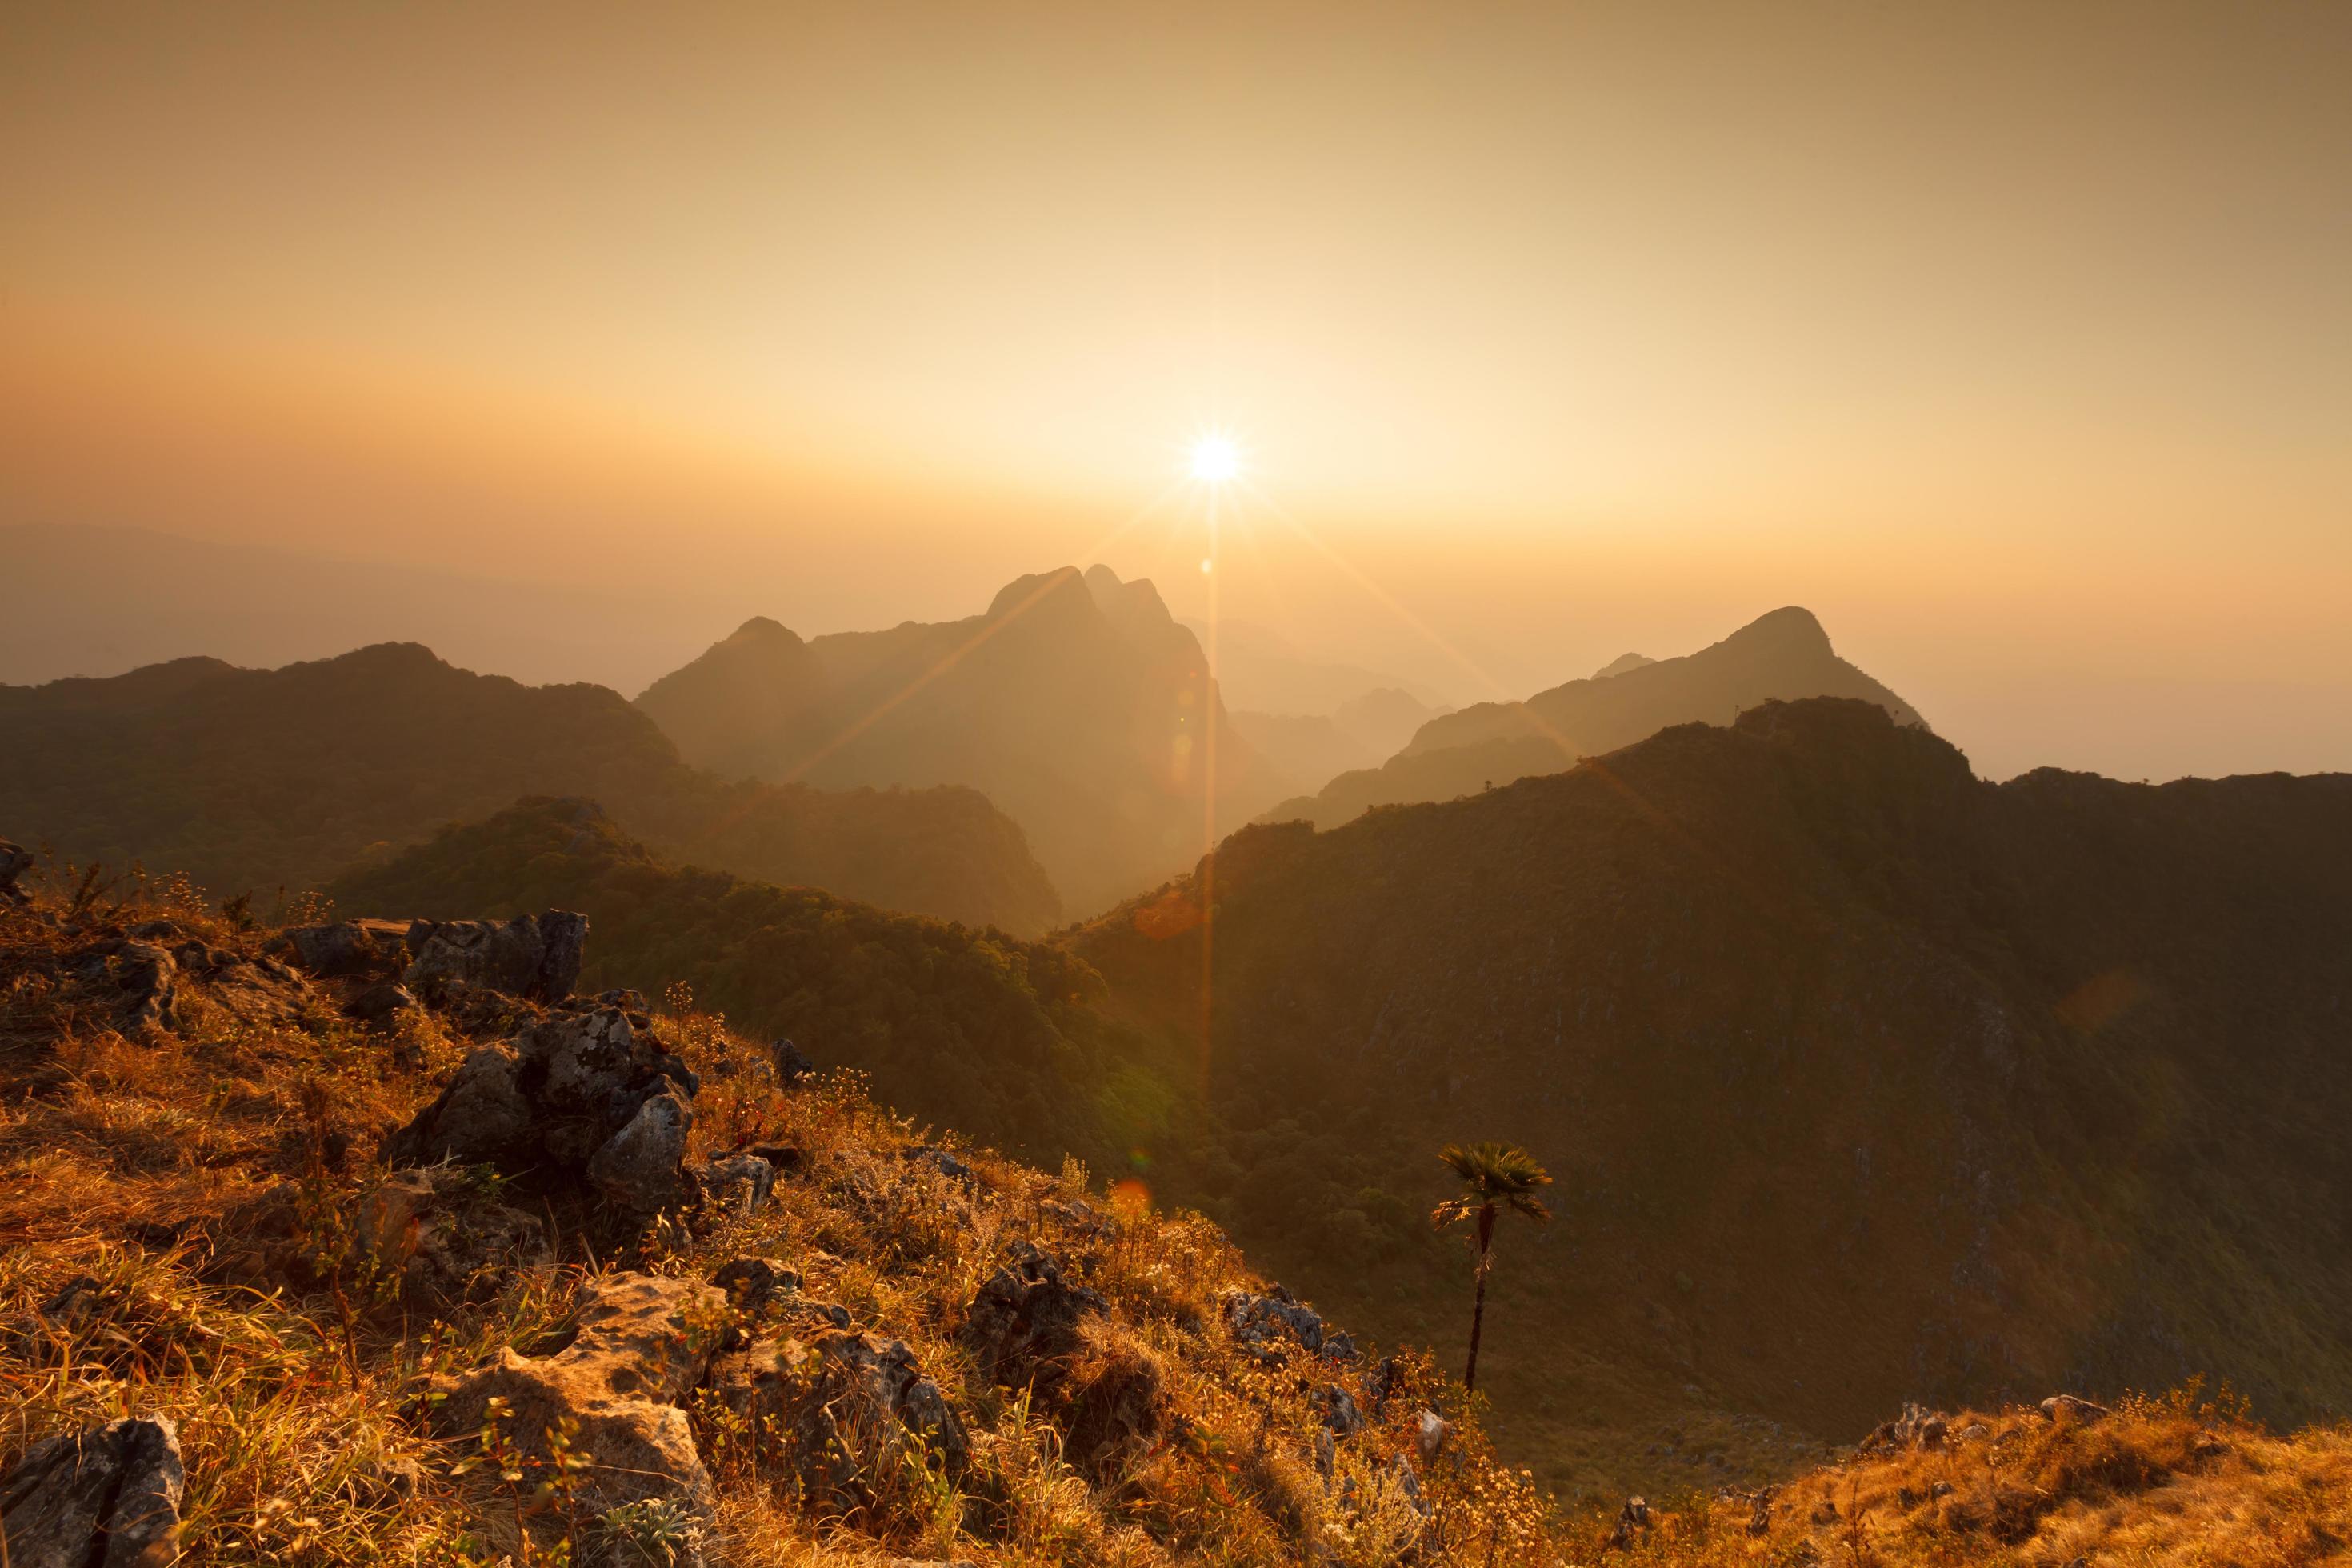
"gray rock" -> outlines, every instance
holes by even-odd
[[[444,982],[480,986],[541,1002],[560,1002],[569,995],[581,966],[587,928],[585,916],[567,911],[548,911],[537,916],[520,916],[506,921],[482,921],[416,923],[407,937],[414,957],[404,975],[409,986],[422,988]]]
[[[903,1151],[901,1157],[909,1163],[926,1167],[968,1188],[977,1185],[979,1179],[976,1171],[945,1148],[925,1145]]]
[[[2077,1396],[2063,1394],[2044,1399],[2039,1407],[2042,1415],[2054,1422],[2063,1418],[2078,1424],[2089,1424],[2105,1418],[2112,1413],[2108,1407]]]
[[[467,1300],[481,1281],[492,1280],[515,1268],[544,1264],[551,1258],[539,1217],[497,1202],[480,1180],[462,1168],[446,1165],[394,1172],[362,1202],[356,1231],[362,1254],[373,1266],[394,1276],[401,1300],[429,1308],[444,1308]]]
[[[169,1418],[126,1419],[35,1443],[0,1483],[0,1532],[5,1534],[8,1568],[162,1568],[179,1560],[176,1539],[185,1478],[174,1425]]]
[[[813,1389],[801,1405],[795,1434],[798,1462],[805,1489],[812,1495],[865,1499],[869,1493],[865,1479],[917,1443],[923,1459],[955,1476],[970,1464],[971,1440],[939,1384],[922,1373],[910,1349],[902,1342],[842,1331],[821,1334],[813,1345]]]
[[[304,971],[321,977],[388,976],[397,973],[408,961],[407,934],[415,922],[362,920],[288,929],[282,935],[283,951]]]
[[[19,879],[34,866],[35,857],[21,846],[10,840],[0,838],[0,902],[20,906],[30,904],[30,894],[18,886]]]
[[[790,1038],[777,1038],[770,1048],[778,1082],[789,1088],[815,1073],[814,1062],[798,1048]]]
[[[1454,1429],[1453,1424],[1432,1411],[1424,1410],[1416,1417],[1415,1446],[1424,1466],[1433,1463],[1443,1450]]]
[[[1045,1387],[1057,1382],[1066,1362],[1079,1348],[1082,1320],[1108,1311],[1107,1299],[1090,1288],[1068,1282],[1057,1262],[1031,1242],[1015,1243],[1010,1260],[982,1285],[969,1309],[960,1339],[972,1352],[980,1370],[996,1383]]]
[[[364,1023],[385,1023],[400,1014],[412,1011],[419,1005],[416,997],[405,988],[393,982],[379,982],[360,993],[349,1005],[346,1010],[352,1017]]]
[[[1352,1396],[1339,1384],[1331,1384],[1312,1394],[1310,1400],[1323,1425],[1335,1438],[1345,1439],[1362,1430],[1366,1423]]]
[[[576,1319],[579,1331],[568,1347],[546,1358],[527,1358],[508,1347],[493,1364],[435,1388],[442,1397],[428,1406],[432,1426],[444,1436],[459,1436],[481,1429],[492,1397],[507,1401],[509,1436],[528,1454],[545,1455],[550,1432],[567,1417],[578,1423],[572,1448],[593,1458],[581,1480],[587,1499],[599,1511],[652,1498],[675,1501],[698,1521],[709,1517],[713,1491],[680,1402],[704,1377],[718,1349],[711,1324],[724,1307],[721,1293],[699,1281],[621,1273],[591,1280]]]
[[[685,1193],[681,1173],[693,1112],[675,1093],[662,1092],[644,1100],[630,1121],[608,1139],[589,1159],[585,1173],[606,1201],[643,1215],[655,1215],[679,1203]]]
[[[697,1173],[706,1203],[716,1208],[728,1209],[745,1215],[757,1212],[768,1200],[774,1184],[775,1170],[766,1160],[751,1154],[735,1154],[707,1161]]]
[[[1225,1316],[1235,1342],[1244,1346],[1272,1351],[1287,1339],[1313,1353],[1324,1349],[1325,1328],[1320,1316],[1297,1300],[1286,1289],[1276,1284],[1264,1296],[1240,1290],[1229,1291],[1223,1299]]]
[[[780,1295],[797,1293],[803,1281],[798,1272],[761,1258],[749,1257],[733,1259],[715,1271],[711,1283],[726,1291],[739,1311],[756,1318]]]
[[[386,1143],[385,1159],[394,1165],[434,1164],[444,1162],[499,1163],[525,1141],[535,1119],[532,1107],[520,1088],[523,1059],[513,1043],[500,1043],[478,1047],[465,1060],[440,1095]]]
[[[117,951],[119,984],[127,994],[127,1021],[134,1030],[170,1027],[177,994],[178,964],[173,954],[163,947],[142,942],[124,942]]]

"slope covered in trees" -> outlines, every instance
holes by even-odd
[[[1758,703],[1820,696],[1857,698],[1884,707],[1899,723],[1924,726],[1925,721],[1900,697],[1835,653],[1818,620],[1806,609],[1789,607],[1771,612],[1697,653],[1661,661],[1626,655],[1590,678],[1570,681],[1516,703],[1483,703],[1436,717],[1420,728],[1400,752],[1378,767],[1342,773],[1312,796],[1286,800],[1263,814],[1260,821],[1310,820],[1321,826],[1338,826],[1374,805],[1450,799],[1526,776],[1560,772],[1582,759],[1632,744],[1668,726],[1696,721],[1723,724]]]
[[[1458,1351],[1465,1268],[1425,1250],[1419,1216],[1442,1186],[1428,1151],[1438,1139],[1506,1138],[1551,1167],[1558,1223],[1501,1243],[1483,1358],[1505,1434],[1568,1473],[1632,1453],[1692,1474],[1744,1442],[1723,1411],[1848,1438],[1906,1398],[1992,1399],[2073,1384],[2110,1392],[2214,1373],[2278,1416],[2326,1416],[2352,1409],[2352,1332],[2336,1309],[2352,1284],[2352,777],[2252,777],[2147,787],[2045,771],[1999,786],[1976,780],[1957,750],[1871,702],[1822,699],[1749,710],[1732,728],[1685,725],[1575,769],[1446,804],[1381,809],[1328,833],[1297,823],[1245,829],[1215,858],[1213,1038],[1201,1048],[1201,874],[1090,924],[1075,943],[1133,1015],[1202,1050],[1210,1109],[1225,1130],[1201,1170],[1243,1242],[1384,1331],[1420,1332]]]
[[[353,865],[420,840],[447,822],[480,817],[529,794],[583,795],[597,798],[643,837],[698,859],[777,882],[812,884],[878,904],[1033,933],[1055,922],[1061,906],[1017,827],[971,789],[822,791],[812,787],[730,784],[685,765],[656,727],[611,690],[589,685],[530,687],[452,668],[415,644],[386,644],[275,670],[245,670],[212,659],[183,659],[111,678],[0,689],[0,825],[28,843],[49,843],[68,857],[184,872],[217,894],[314,887]]]

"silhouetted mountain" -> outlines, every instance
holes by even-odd
[[[1629,651],[1598,669],[1591,679],[1603,679],[1658,662],[1637,652]]]
[[[1495,1137],[1524,1143],[1552,1166],[1559,1224],[1517,1232],[1496,1275],[1486,1350],[1501,1432],[1566,1475],[1647,1452],[1700,1481],[1705,1450],[1738,1443],[1725,1409],[1849,1441],[1907,1397],[1954,1400],[2224,1377],[2274,1415],[2342,1416],[2352,1394],[2352,776],[2257,776],[2144,786],[2049,771],[1983,784],[1952,746],[1871,701],[1819,700],[1751,707],[1730,727],[1685,724],[1570,770],[1448,803],[1379,809],[1330,832],[1294,822],[1244,829],[1214,858],[1213,1037],[1200,1042],[1202,873],[1090,924],[1073,939],[1127,1008],[1198,1051],[1220,1141],[1191,1167],[1245,1246],[1380,1331],[1457,1337],[1467,1265],[1421,1245],[1441,1141]]]
[[[695,763],[832,786],[965,784],[980,790],[1019,823],[1073,910],[1100,908],[1186,865],[1202,847],[1205,784],[1213,756],[1221,817],[1238,823],[1280,794],[1283,785],[1227,720],[1197,641],[1171,617],[1149,582],[1125,583],[1099,565],[1084,574],[1067,567],[1010,583],[982,616],[817,637],[804,645],[773,622],[754,622],[646,692],[639,701]]]
[[[1448,799],[1533,774],[1560,772],[1580,759],[1627,745],[1667,726],[1698,721],[1722,724],[1761,701],[1822,696],[1859,698],[1883,706],[1900,722],[1925,726],[1922,718],[1895,694],[1834,653],[1828,637],[1811,612],[1792,607],[1773,611],[1698,653],[1676,658],[1633,663],[1640,656],[1622,657],[1593,678],[1568,682],[1517,703],[1482,703],[1441,716],[1423,727],[1402,751],[1377,769],[1340,775],[1312,797],[1287,800],[1261,816],[1260,820],[1306,819],[1328,827],[1350,819],[1370,805]]]
[[[1338,726],[1382,758],[1401,749],[1425,723],[1455,710],[1447,705],[1425,703],[1403,689],[1392,687],[1371,689],[1339,706],[1332,716]]]
[[[526,795],[593,795],[648,840],[697,859],[781,882],[811,884],[891,907],[1034,933],[1057,920],[1059,904],[1017,827],[972,790],[835,792],[723,782],[685,765],[656,725],[613,691],[591,685],[530,687],[452,668],[416,644],[386,644],[275,670],[245,670],[211,659],[184,659],[104,679],[68,679],[38,687],[0,687],[0,823],[28,843],[47,842],[69,857],[183,872],[216,893],[316,887],[361,860],[416,842],[450,821],[482,816]]]
[[[1361,695],[1378,689],[1402,689],[1431,709],[1444,709],[1446,700],[1439,690],[1391,671],[1321,656],[1301,648],[1279,629],[1258,623],[1228,618],[1221,621],[1216,638],[1218,678],[1226,702],[1238,709],[1277,713],[1330,714]],[[1204,645],[1209,632],[1204,624],[1184,623]]]
[[[1234,724],[1279,775],[1316,788],[1344,772],[1371,767],[1401,747],[1427,720],[1452,710],[1426,705],[1402,689],[1388,688],[1369,691],[1341,705],[1329,716],[1235,711],[1231,715]]]

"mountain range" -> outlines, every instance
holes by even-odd
[[[958,784],[977,788],[1020,825],[1071,911],[1099,910],[1182,868],[1203,849],[1211,801],[1224,822],[1243,822],[1288,788],[1230,721],[1196,637],[1172,619],[1149,581],[1123,582],[1099,564],[1083,572],[1066,567],[1009,583],[979,616],[803,639],[772,619],[753,619],[687,666],[654,682],[636,700],[690,762],[737,777],[802,781],[829,787]]]
[[[242,669],[208,658],[182,659],[118,676],[0,689],[0,822],[75,859],[183,872],[214,893],[302,891],[459,820],[482,817],[526,795],[585,795],[598,799],[647,840],[690,859],[778,882],[814,884],[882,906],[1030,933],[1056,923],[1062,906],[1017,826],[970,787],[844,791],[725,781],[686,765],[653,723],[612,690],[590,685],[530,687],[453,668],[416,644],[387,644],[274,670]]]
[[[1881,705],[1901,723],[1926,723],[1903,699],[1835,653],[1819,621],[1806,609],[1789,607],[1771,612],[1696,654],[1660,660],[1628,653],[1591,677],[1546,689],[1518,703],[1482,703],[1438,716],[1422,727],[1400,751],[1379,766],[1340,774],[1314,795],[1286,800],[1263,815],[1261,821],[1304,819],[1328,827],[1348,820],[1372,805],[1448,799],[1526,776],[1561,771],[1580,760],[1634,742],[1669,725],[1702,721],[1723,725],[1761,701],[1821,696],[1858,698]]]

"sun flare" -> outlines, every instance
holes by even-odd
[[[1221,432],[1212,432],[1202,437],[1194,443],[1190,456],[1189,469],[1193,479],[1211,485],[1223,484],[1239,477],[1242,466],[1241,451],[1233,437]]]

